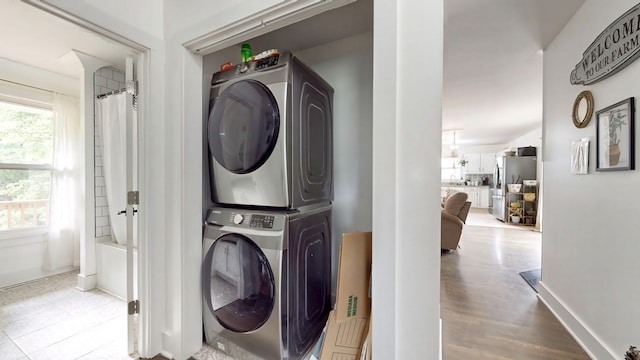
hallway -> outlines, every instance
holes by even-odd
[[[454,252],[441,254],[441,316],[443,323],[443,358],[447,360],[468,359],[549,359],[558,360],[567,359],[586,360],[591,359],[586,354],[536,295],[535,291],[520,277],[519,272],[539,268],[541,259],[541,236],[539,232],[475,226],[468,225],[464,228],[460,244],[461,248]]]

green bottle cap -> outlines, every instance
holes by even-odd
[[[244,62],[249,61],[252,57],[252,51],[250,45],[245,43],[246,44],[242,44],[241,49],[241,56],[242,62]]]

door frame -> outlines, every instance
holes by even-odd
[[[143,192],[145,184],[150,180],[146,178],[145,150],[142,143],[144,131],[150,127],[148,112],[150,101],[147,90],[149,87],[149,73],[151,53],[150,48],[128,38],[92,23],[66,11],[60,9],[53,5],[40,0],[20,0],[25,3],[67,22],[74,24],[87,31],[128,48],[133,52],[134,68],[138,84],[138,93],[137,100],[138,104],[137,115],[138,130],[137,135],[138,158],[137,163],[138,191]],[[149,239],[147,231],[150,222],[148,213],[144,211],[149,202],[142,197],[139,207],[137,232],[138,244],[138,298],[140,302],[139,310],[138,343],[138,354],[145,356],[154,351],[161,344],[152,344],[150,337],[150,317],[151,311],[148,299],[153,298],[149,287],[150,279]],[[90,177],[89,185],[93,184],[94,167],[85,170],[85,177]],[[95,192],[91,189],[85,189],[85,196],[90,196]],[[95,241],[95,237],[84,239],[88,241]]]

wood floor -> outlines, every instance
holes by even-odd
[[[590,359],[537,296],[536,292],[520,277],[519,272],[540,268],[541,240],[540,233],[525,229],[519,230],[473,226],[465,226],[460,244],[461,249],[441,255],[441,316],[443,323],[443,356],[444,360],[481,359],[507,359],[511,360],[540,359],[558,360],[567,359]]]

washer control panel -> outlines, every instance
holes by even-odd
[[[269,229],[273,228],[275,218],[274,216],[262,215],[252,215],[250,219],[250,227],[257,228],[265,228]]]
[[[227,209],[217,208],[209,210],[206,220],[207,225],[228,226],[256,229],[269,230],[282,230],[286,217],[286,213],[268,212],[258,212],[250,210]]]

